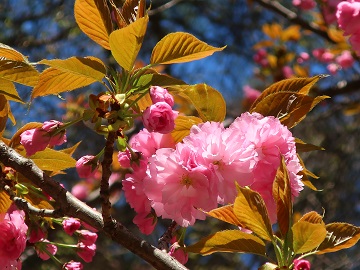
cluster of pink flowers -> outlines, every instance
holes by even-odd
[[[23,211],[16,210],[15,207],[11,207],[6,214],[0,214],[0,269],[21,269],[21,262],[19,258],[22,252],[25,250],[26,244],[28,226],[25,224],[24,219],[25,215]]]
[[[58,129],[63,126],[63,123],[55,120],[51,120],[43,123],[41,128],[30,129],[23,132],[20,136],[21,140],[20,141],[24,147],[28,157],[36,153],[36,152],[44,150],[48,145],[52,147],[56,145],[60,145],[66,142],[66,138],[65,129],[57,133]]]
[[[144,127],[150,131],[157,132],[164,134],[171,132],[175,126],[175,119],[178,115],[177,111],[172,110],[172,106],[174,105],[174,101],[173,97],[169,94],[167,90],[158,86],[154,86],[150,88],[150,96],[152,100],[153,104],[144,111],[142,117]]]
[[[328,64],[327,68],[328,70],[331,74],[336,74],[339,69],[346,69],[352,67],[355,61],[350,51],[346,50],[341,53],[341,54],[337,55],[333,54],[330,50],[322,48],[319,48],[312,51],[314,57],[321,62],[326,63]]]
[[[337,10],[336,15],[339,26],[344,31],[344,35],[350,36],[349,40],[355,52],[360,55],[360,0],[350,0],[348,1],[343,1],[337,5]]]
[[[224,128],[221,123],[213,122],[207,122],[191,128],[190,135],[184,138],[182,143],[165,147],[169,140],[157,134],[150,133],[146,130],[136,134],[130,146],[143,153],[136,152],[136,157],[129,152],[119,153],[119,161],[122,166],[133,168],[134,173],[128,174],[123,182],[126,199],[136,212],[150,213],[151,209],[155,210],[156,215],[175,220],[179,225],[185,227],[193,224],[198,219],[205,219],[205,214],[200,209],[208,211],[217,207],[218,203],[222,204],[233,203],[237,194],[235,186],[235,181],[241,186],[249,186],[262,195],[267,205],[271,219],[274,223],[276,219],[276,206],[272,194],[272,185],[283,155],[290,175],[292,195],[296,197],[303,188],[301,177],[297,174],[302,168],[297,157],[294,138],[291,133],[276,117],[264,117],[256,113],[244,113],[233,122],[229,128]]]

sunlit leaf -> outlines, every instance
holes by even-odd
[[[215,52],[223,50],[226,46],[219,48],[211,46],[200,40],[188,33],[182,32],[177,32],[175,33],[171,33],[167,35],[157,43],[152,52],[150,63],[153,64],[167,64],[182,63],[201,59],[211,55]]]
[[[15,126],[16,122],[16,121],[11,111],[10,105],[9,102],[4,95],[0,94],[0,132],[1,134],[4,130],[6,126],[7,119],[10,119]]]
[[[275,83],[271,85],[262,92],[262,93],[252,105],[250,109],[251,112],[256,107],[258,103],[271,94],[279,92],[295,92],[300,94],[307,95],[309,92],[311,88],[318,80],[327,76],[328,75],[319,75],[309,78],[292,78],[283,80]]]
[[[134,87],[137,88],[149,88],[152,86],[159,86],[164,87],[174,85],[181,85],[186,84],[185,82],[179,79],[170,76],[165,74],[152,73],[150,74],[146,74],[142,76],[137,80],[135,82]]]
[[[60,152],[63,152],[71,156],[73,155],[77,148],[81,143],[81,141],[79,142],[72,146],[72,147],[60,150]]]
[[[126,0],[121,9],[121,13],[123,18],[125,21],[126,25],[128,25],[134,22],[138,19],[144,17],[145,13],[145,0]]]
[[[24,103],[20,97],[19,96],[13,83],[10,81],[2,79],[0,79],[0,94],[4,95],[7,100],[10,100],[22,103]]]
[[[258,50],[263,48],[265,47],[269,47],[273,46],[274,42],[270,40],[263,40],[259,42],[254,45],[253,48],[254,50]]]
[[[107,4],[105,0],[76,0],[74,8],[75,19],[80,29],[91,39],[104,48],[110,50],[109,41],[109,36],[113,29],[112,24],[110,13]]]
[[[57,59],[53,60],[43,60],[39,63],[51,66],[50,68],[46,69],[41,73],[39,83],[34,87],[31,98],[53,94],[58,94],[67,91],[69,91],[86,86],[97,81],[101,81],[107,72],[103,63],[100,59],[93,57],[72,57],[64,60]]]
[[[300,139],[299,138],[295,138],[296,145],[296,149],[298,153],[304,152],[308,152],[318,150],[324,150],[324,148],[312,144],[306,143]]]
[[[9,81],[18,83],[29,86],[35,86],[37,83],[39,79],[39,74],[37,70],[31,65],[28,63],[19,61],[7,60],[1,59],[1,54],[0,57],[0,79],[7,80]]]
[[[12,201],[8,195],[5,191],[0,191],[0,215],[6,213],[10,206],[11,206],[12,202]]]
[[[263,199],[260,194],[247,188],[243,188],[238,186],[239,191],[234,204],[234,213],[238,219],[241,224],[243,224],[246,229],[253,231],[256,235],[265,240],[271,240],[273,236],[272,229],[265,203]]]
[[[179,115],[175,120],[175,127],[171,134],[175,141],[176,142],[180,142],[184,139],[183,138],[190,134],[190,128],[194,125],[196,125],[203,122],[200,118],[193,116],[185,116]]]
[[[55,172],[61,171],[70,168],[75,167],[76,160],[66,153],[48,148],[47,148],[43,151],[38,152],[31,156],[31,158],[34,162],[41,170]]]
[[[204,212],[208,215],[215,218],[228,223],[236,226],[243,227],[243,226],[239,221],[235,214],[234,213],[233,208],[233,204],[228,205],[224,206],[212,210],[209,212]]]
[[[0,59],[5,60],[5,59],[15,61],[22,62],[26,62],[28,61],[26,57],[22,54],[16,50],[4,44],[0,43]]]
[[[299,40],[300,36],[300,31],[301,27],[298,25],[292,25],[282,31],[280,37],[281,40],[286,42],[287,41],[295,41]]]
[[[133,23],[123,28],[113,31],[110,36],[109,41],[112,55],[120,66],[124,68],[125,70],[130,71],[133,67],[138,54],[143,42],[143,39],[145,35],[149,18],[147,15],[146,16],[137,20]]]
[[[283,156],[281,159],[281,163],[277,171],[273,185],[273,194],[277,207],[277,218],[280,231],[284,237],[286,235],[289,229],[292,213],[292,201],[290,181],[288,171]]]
[[[226,104],[224,99],[220,92],[213,88],[205,84],[198,84],[194,85],[182,85],[170,86],[167,88],[172,94],[176,94],[186,99],[193,104],[199,115],[199,116],[204,122],[209,121],[221,122],[224,120],[226,113]]]
[[[52,205],[47,201],[33,193],[29,193],[24,196],[27,201],[29,202],[35,207],[39,209],[47,209],[52,210],[54,209]]]
[[[314,249],[320,245],[324,240],[326,236],[326,230],[325,225],[320,223],[316,224],[306,221],[301,220],[296,223],[292,226],[293,240],[293,249],[296,255],[297,254],[308,252]]]
[[[262,27],[262,29],[263,33],[270,37],[271,39],[275,39],[279,38],[282,32],[282,26],[280,24],[274,23],[272,24],[264,24]]]
[[[215,252],[232,252],[249,253],[261,255],[265,256],[265,244],[261,239],[256,236],[251,234],[245,233],[239,230],[227,230],[225,231],[221,231],[211,235],[202,239],[198,242],[190,246],[186,247],[186,252],[190,252],[197,253],[204,255],[208,255]]]
[[[325,223],[323,221],[323,217],[321,215],[314,211],[312,211],[303,215],[299,220],[299,221],[306,221],[315,224],[321,224],[325,225]]]
[[[331,223],[326,225],[327,234],[325,239],[317,249],[317,254],[321,254],[333,252],[344,249],[349,248],[353,246],[357,243],[360,238],[360,228],[350,224],[344,223]]]

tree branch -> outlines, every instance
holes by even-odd
[[[0,140],[0,162],[7,166],[11,167],[25,176],[34,184],[40,187],[56,201],[61,210],[65,215],[77,218],[85,222],[99,230],[103,230],[114,241],[123,246],[146,261],[157,269],[162,269],[167,270],[171,269],[176,270],[184,270],[188,269],[166,253],[156,248],[145,241],[135,236],[126,228],[121,224],[115,221],[115,225],[112,229],[105,228],[101,214],[76,198],[59,184],[37,167],[33,161],[22,156],[13,149],[7,146],[4,142]]]
[[[315,23],[309,22],[306,21],[301,18],[294,12],[288,9],[282,5],[277,1],[273,0],[253,0],[256,2],[260,5],[279,14],[288,20],[292,23],[300,25],[303,28],[309,30],[325,39],[331,43],[335,44],[336,42],[331,39],[327,32],[319,28]]]

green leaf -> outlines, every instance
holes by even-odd
[[[283,236],[285,236],[289,230],[292,214],[292,201],[290,181],[288,172],[284,158],[282,156],[280,165],[277,171],[273,185],[273,196],[277,206],[277,218],[280,231]]]
[[[326,236],[326,229],[324,224],[320,223],[315,224],[307,221],[300,220],[292,226],[293,239],[293,249],[295,254],[299,254],[308,252],[315,249],[317,247],[323,242]]]
[[[151,73],[152,74],[147,74],[143,75],[137,80],[135,82],[133,86],[133,88],[146,89],[150,88],[152,86],[160,86],[166,88],[166,86],[177,85],[183,85],[187,84],[183,81],[165,74]]]
[[[204,212],[208,215],[212,217],[228,223],[239,227],[243,227],[243,226],[239,221],[235,214],[234,213],[233,208],[233,204],[229,204],[229,205],[224,206],[214,209],[209,212]]]
[[[193,125],[197,125],[203,122],[200,118],[193,116],[185,116],[179,115],[175,120],[175,127],[171,134],[175,142],[180,142],[184,139],[183,138],[190,134],[190,129]]]
[[[237,230],[227,230],[225,231],[221,231],[211,235],[202,239],[198,242],[190,246],[186,247],[186,252],[190,252],[197,253],[204,255],[208,255],[215,252],[233,252],[250,253],[265,256],[265,244],[261,239],[254,235],[250,234]]]
[[[306,114],[312,110],[318,103],[325,99],[330,98],[327,96],[319,96],[315,98],[311,97],[301,94],[289,92],[277,92],[269,95],[265,97],[254,107],[249,111],[253,112],[257,112],[265,116],[271,116],[278,117],[283,125],[286,125],[289,129],[296,125],[305,118]]]
[[[63,60],[58,59],[50,60],[43,60],[38,63],[49,65],[51,67],[41,72],[39,83],[34,87],[31,98],[53,94],[58,94],[67,91],[69,91],[86,86],[97,81],[101,81],[104,77],[106,73],[105,65],[103,63],[100,59],[93,57],[73,57]]]
[[[244,225],[246,229],[253,231],[256,235],[265,240],[271,241],[273,234],[271,224],[266,207],[265,203],[263,199],[259,193],[243,187],[237,186],[239,191],[236,199],[234,205],[234,213],[238,219],[240,223]]]
[[[308,94],[311,88],[318,80],[322,78],[327,77],[327,75],[319,75],[309,78],[293,78],[282,80],[273,84],[264,90],[262,93],[252,105],[250,109],[250,111],[254,111],[253,110],[257,105],[260,102],[265,98],[270,95],[275,93],[284,92],[290,92],[294,93],[294,92],[299,94],[306,95]]]
[[[0,78],[0,94],[4,95],[7,100],[11,100],[17,102],[24,103],[20,97],[19,96],[14,85],[11,81],[5,80]]]
[[[34,162],[41,170],[55,172],[61,171],[70,168],[75,167],[76,160],[66,153],[48,148],[47,148],[43,151],[41,151],[36,153],[30,157]]]
[[[39,74],[38,72],[33,66],[26,62],[7,60],[1,59],[1,54],[0,56],[0,79],[7,80],[9,81],[18,83],[29,86],[35,86],[37,83],[39,79]]]
[[[321,254],[333,252],[340,250],[349,248],[353,246],[357,243],[360,238],[360,228],[355,226],[351,224],[343,223],[331,223],[326,225],[327,234],[325,239],[320,245],[317,249],[317,254]]]
[[[223,50],[226,46],[219,48],[213,47],[198,39],[192,35],[188,33],[180,32],[175,33],[171,33],[167,35],[157,43],[152,52],[150,63],[153,64],[168,64],[181,63],[188,62],[201,59],[211,55],[215,52]]]
[[[75,2],[74,11],[75,19],[80,29],[91,39],[104,48],[110,50],[109,41],[109,36],[113,29],[112,24],[110,13],[107,5],[107,1],[103,0],[76,0]]]
[[[124,68],[125,70],[130,71],[133,67],[138,54],[143,42],[143,39],[145,35],[148,23],[149,18],[146,14],[146,16],[137,20],[133,23],[123,28],[114,31],[110,34],[109,41],[112,55],[120,66]]]
[[[221,122],[225,119],[226,111],[226,104],[224,99],[220,92],[210,86],[203,84],[198,84],[194,85],[179,85],[166,87],[171,94],[176,94],[184,98],[193,104],[203,122],[210,121]]]

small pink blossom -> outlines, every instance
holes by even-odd
[[[307,10],[313,9],[316,5],[316,2],[313,0],[293,0],[292,2],[294,6],[296,6],[300,8],[300,9]]]
[[[25,213],[22,211],[11,208],[8,212],[4,214],[0,214],[0,269],[6,269],[5,267],[9,265],[18,264],[18,259],[23,251],[25,250],[26,244],[26,236],[28,228],[24,221]]]
[[[95,233],[88,230],[80,230],[79,232],[78,230],[79,236],[79,241],[83,243],[88,246],[89,246],[95,243],[98,237],[99,236]]]
[[[360,2],[355,1],[351,0],[353,1],[342,1],[342,2],[338,4],[337,9],[336,15],[338,22],[339,26],[343,31],[344,29],[344,35],[351,35],[359,31],[360,27]]]
[[[306,52],[301,52],[299,55],[298,59],[297,57],[297,61],[300,65],[301,64],[309,60],[310,59],[310,55]]]
[[[336,57],[336,61],[341,67],[345,69],[348,68],[352,67],[355,61],[350,51],[346,50],[345,49],[340,55]]]
[[[282,69],[282,71],[284,78],[291,78],[294,74],[294,73],[291,67],[289,66],[284,66]]]
[[[311,265],[309,261],[303,259],[297,260],[299,259],[296,259],[293,261],[294,265],[294,270],[310,270]]]
[[[35,246],[37,254],[42,260],[48,260],[50,257],[49,253],[50,254],[55,255],[57,251],[57,246],[56,246],[52,244],[48,243],[49,241],[45,239],[45,240],[36,243]]]
[[[146,109],[143,113],[142,117],[143,123],[146,129],[153,132],[158,132],[163,134],[170,133],[174,129],[175,125],[175,119],[178,115],[178,112],[173,110],[169,104],[165,102],[157,102]]]
[[[31,243],[35,243],[46,237],[46,233],[39,227],[37,228],[33,228],[31,229],[28,241]]]
[[[83,269],[83,265],[79,262],[70,261],[70,262],[64,264],[63,268],[67,270],[81,270]]]
[[[81,224],[79,220],[71,217],[69,218],[64,219],[62,223],[64,231],[69,235],[73,235],[74,232],[80,228]]]
[[[54,135],[57,129],[64,124],[55,120],[54,120],[44,122],[41,128],[30,129],[23,132],[20,136],[20,142],[24,147],[28,157],[36,153],[36,152],[44,150],[48,144],[51,148],[56,145],[60,145],[66,141],[66,136],[65,131],[61,131],[59,134]]]
[[[141,232],[142,233],[146,235],[150,235],[153,231],[155,227],[157,222],[157,218],[151,213],[145,212],[141,212],[143,213],[137,213],[133,220],[134,224],[136,224]]]
[[[327,65],[327,70],[333,75],[335,75],[339,69],[340,68],[339,65],[338,65],[335,63],[331,63]]]
[[[349,39],[350,44],[352,45],[352,49],[355,51],[358,56],[360,56],[360,29],[359,31],[353,34]]]
[[[250,107],[255,100],[261,95],[261,92],[258,90],[253,88],[248,85],[245,85],[243,88],[244,97],[243,100],[243,106],[246,108],[250,108]]]
[[[88,246],[81,242],[79,242],[77,246],[78,246],[78,248],[77,252],[78,256],[82,258],[84,261],[88,263],[92,261],[94,254],[95,256],[96,249],[96,245],[94,244]]]
[[[268,55],[266,50],[264,49],[259,49],[256,53],[253,58],[255,62],[259,64],[263,67],[267,67],[269,64],[269,62],[267,56]]]
[[[91,177],[95,174],[97,170],[98,164],[97,160],[95,160],[95,156],[91,155],[85,155],[78,159],[76,163],[76,170],[80,178],[87,178]]]
[[[334,55],[334,54],[330,52],[330,51],[323,48],[319,48],[312,51],[313,55],[313,56],[320,61],[325,63],[329,63],[333,61],[335,56]]]
[[[171,106],[171,107],[174,106],[174,99],[170,93],[165,89],[161,87],[157,86],[152,86],[150,89],[150,96],[154,104],[158,102],[165,102]]]
[[[188,259],[188,254],[182,249],[181,249],[179,244],[177,243],[179,242],[176,242],[172,244],[168,253],[169,255],[173,257],[177,260],[182,264],[185,265],[187,263]]]
[[[80,200],[85,200],[87,198],[91,191],[89,185],[83,182],[81,182],[76,184],[72,187],[71,192],[74,196]]]

